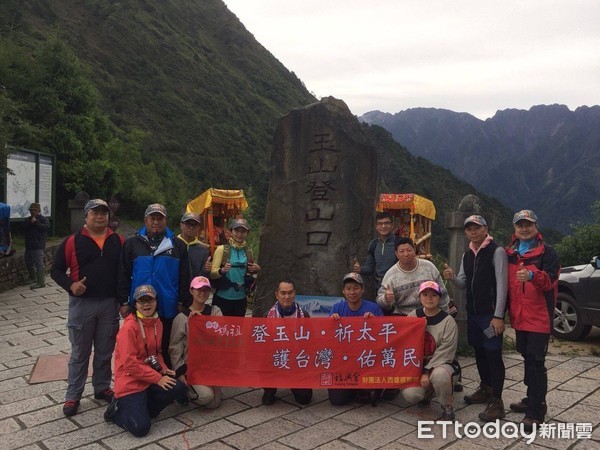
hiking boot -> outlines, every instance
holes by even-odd
[[[455,414],[452,406],[446,406],[442,405],[442,414],[440,418],[440,420],[450,421],[454,421],[455,419]]]
[[[42,270],[36,272],[36,283],[30,286],[30,289],[37,289],[45,287],[45,272]]]
[[[510,410],[511,410],[518,413],[525,413],[527,409],[528,402],[528,398],[523,398],[522,400],[517,403],[511,403],[509,406]]]
[[[63,411],[64,415],[70,417],[70,416],[74,416],[77,412],[80,404],[80,400],[68,400],[64,403],[63,407]]]
[[[491,399],[492,395],[492,388],[489,386],[480,385],[477,391],[475,391],[472,395],[468,395],[464,396],[465,402],[469,404],[477,404],[484,403]]]
[[[113,399],[113,400],[108,406],[103,416],[105,421],[108,423],[114,423],[114,418],[116,415],[118,411],[118,401],[117,399]]]
[[[492,398],[491,402],[489,403],[487,407],[483,412],[478,415],[480,419],[485,422],[493,422],[500,419],[504,418],[506,414],[504,409],[504,405],[502,399]]]
[[[270,391],[265,391],[262,397],[261,401],[263,405],[273,405],[276,400],[276,394]]]
[[[417,403],[418,407],[423,408],[427,407],[430,405],[431,401],[435,394],[433,387],[429,386],[431,387],[428,387],[422,400]]]
[[[511,403],[509,406],[512,411],[519,413],[524,413],[527,411],[528,405],[528,398],[523,398],[522,400],[517,403]],[[544,401],[542,404],[544,417],[546,415],[547,411],[547,405]]]
[[[36,282],[36,272],[35,268],[28,268],[28,274],[26,280],[25,278],[25,283],[27,284],[31,284]]]
[[[108,403],[112,403],[114,396],[114,392],[111,388],[107,388],[103,390],[94,394],[94,398],[98,400],[104,400]]]
[[[532,432],[535,425],[536,429],[537,429],[542,422],[541,420],[535,419],[530,417],[526,417],[521,421],[521,425],[523,426],[524,431],[531,432]]]

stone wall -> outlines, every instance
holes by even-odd
[[[24,284],[25,280],[27,277],[27,271],[23,254],[21,253],[13,256],[0,259],[0,292],[5,291],[15,286]],[[59,245],[58,243],[57,245],[46,246],[44,262],[45,261],[46,272],[49,272],[51,267],[54,255]]]

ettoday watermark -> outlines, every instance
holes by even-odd
[[[498,420],[482,424],[475,422],[470,422],[463,424],[458,422],[438,420],[439,421],[418,421],[417,438],[432,439],[436,437],[434,426],[441,427],[441,438],[447,438],[450,431],[453,431],[455,435],[458,439],[467,438],[473,439],[482,436],[493,439],[498,439],[501,437],[512,439],[525,438],[527,444],[531,444],[537,437],[548,439],[562,438],[567,439],[591,439],[592,427],[592,423],[543,423],[539,425],[533,425],[533,429],[530,431],[525,430],[524,425],[511,422],[504,422],[502,423]]]

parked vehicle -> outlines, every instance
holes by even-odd
[[[561,268],[559,279],[558,295],[555,310],[552,334],[558,338],[569,340],[582,340],[587,336],[593,326],[600,326],[600,257],[595,256],[589,264]]]

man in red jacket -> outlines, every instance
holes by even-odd
[[[117,302],[117,275],[123,238],[108,229],[109,217],[109,209],[107,203],[100,199],[92,199],[84,207],[85,223],[82,229],[66,238],[59,247],[54,258],[51,274],[52,279],[69,293],[69,300],[67,324],[71,346],[71,355],[68,365],[68,386],[62,412],[67,416],[76,415],[87,378],[89,360],[93,345],[94,351],[92,382],[96,398],[111,402],[113,397],[113,392],[110,387],[111,381],[111,359],[119,326],[119,306]]]
[[[512,411],[526,413],[522,423],[527,431],[543,422],[547,408],[545,399],[548,385],[545,361],[555,307],[560,266],[558,255],[551,247],[545,244],[537,228],[538,218],[532,210],[523,210],[516,213],[513,218],[515,232],[510,243],[506,249],[508,255],[509,269],[509,310],[511,325],[516,331],[516,348],[524,359],[524,382],[527,387],[527,397],[518,402],[510,405]]]

